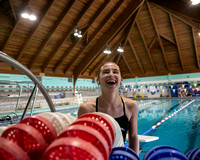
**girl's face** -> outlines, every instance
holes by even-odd
[[[118,89],[120,85],[120,84],[122,81],[120,70],[118,66],[114,63],[107,63],[105,64],[101,67],[98,81],[102,88],[108,88],[113,89],[111,88],[116,88]]]

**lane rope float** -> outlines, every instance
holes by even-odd
[[[174,112],[165,118],[160,121],[154,125],[149,129],[141,134],[142,135],[144,135],[148,133],[152,130],[153,130],[163,123],[167,120],[175,115],[183,109],[192,103],[197,100],[197,98],[188,103],[184,106],[182,107],[178,110]]]

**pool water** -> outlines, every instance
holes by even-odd
[[[200,100],[197,100],[192,103],[167,120],[159,126],[145,135],[154,136],[158,136],[160,139],[152,142],[140,142],[140,147],[144,152],[156,146],[163,145],[168,145],[174,147],[180,151],[185,154],[189,151],[195,148],[200,147]],[[189,103],[192,100],[176,99],[169,99],[165,100],[162,100],[154,102],[150,104],[145,105],[141,105],[141,102],[139,102],[138,129],[138,133],[139,135],[143,133],[149,129],[154,125],[161,120],[165,118],[182,107]],[[141,160],[145,153],[140,153],[140,158]]]

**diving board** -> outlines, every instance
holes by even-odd
[[[159,137],[153,136],[139,135],[138,136],[139,142],[149,142],[154,141],[159,139]]]
[[[159,137],[155,136],[150,136],[142,135],[138,135],[139,142],[149,142],[154,141],[159,139]],[[127,133],[126,140],[128,140],[128,135]]]

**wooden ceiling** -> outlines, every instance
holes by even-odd
[[[123,78],[129,78],[155,76],[173,74],[200,72],[200,37],[198,34],[200,31],[200,4],[192,6],[189,0],[106,0],[29,0],[0,0],[0,50],[7,54],[18,61],[29,69],[36,75],[56,76],[80,78],[95,78],[100,66],[107,61],[113,61],[117,63],[121,69]],[[20,16],[21,12],[27,7],[29,1],[32,10],[38,16],[36,21],[25,20]],[[0,73],[20,73],[16,69],[1,61],[0,62]],[[76,38],[73,34],[78,24],[82,32],[83,38]],[[107,44],[112,52],[109,56],[103,52]],[[124,53],[118,53],[117,48],[121,44],[124,48]]]

